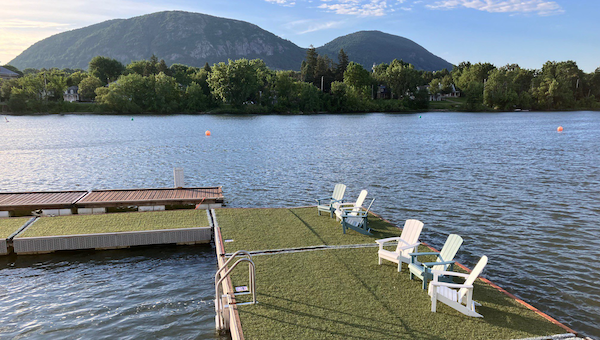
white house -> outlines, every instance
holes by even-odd
[[[77,101],[79,101],[78,86],[72,86],[68,88],[67,89],[63,96],[64,101],[72,102]]]

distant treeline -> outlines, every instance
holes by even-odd
[[[301,66],[301,71],[272,71],[259,59],[251,60],[243,59],[205,66],[201,68],[175,64],[170,66],[153,56],[150,60],[135,61],[125,66],[116,60],[100,56],[95,57],[90,61],[88,71],[65,69],[27,69],[20,71],[9,65],[4,66],[22,75],[18,79],[4,80],[0,82],[0,101],[5,102],[11,112],[22,113],[86,111],[124,113],[167,113],[226,112],[251,113],[324,112],[387,112],[429,109],[429,97],[459,92],[465,98],[457,109],[470,111],[527,109],[544,110],[600,109],[600,68],[589,74],[580,70],[575,62],[546,62],[540,70],[524,69],[515,64],[497,68],[493,64],[463,62],[449,71],[445,69],[435,72],[416,70],[411,64],[396,60],[374,66],[372,70],[367,70],[359,64],[349,61],[347,55],[341,49],[336,62],[310,48]],[[63,102],[63,94],[69,86],[78,86],[81,101],[95,101],[96,105],[76,105]]]

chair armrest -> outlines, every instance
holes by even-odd
[[[375,240],[375,242],[379,244],[388,243],[394,241],[399,241],[400,239],[400,237],[389,237],[391,238],[387,238]]]
[[[402,246],[397,249],[401,250],[404,250],[413,248],[421,244],[419,243],[421,242],[417,242],[417,243],[409,245]],[[404,243],[406,243],[405,241]]]
[[[417,258],[419,257],[417,256],[431,255],[435,255],[439,257],[439,253],[435,252],[419,252],[415,253],[409,253],[408,255],[412,256],[411,257],[411,263],[414,264],[418,263]]]
[[[342,210],[342,217],[363,217],[363,218],[367,216],[367,213],[368,212],[359,210],[359,211],[346,210]],[[354,215],[349,215],[351,213]]]
[[[448,283],[436,281],[431,281],[430,284],[434,286],[442,286],[450,288],[456,288],[458,289],[463,288],[472,289],[473,287],[473,285],[458,284],[452,283]]]
[[[332,197],[327,197],[323,198],[315,199],[318,203],[319,204],[321,204],[320,201],[327,200],[332,200]]]
[[[433,270],[430,272],[434,275],[439,275],[452,276],[468,278],[470,274],[467,274],[449,271]]]
[[[434,255],[439,256],[439,253],[435,252],[418,252],[416,253],[410,253],[409,255],[413,256],[430,255]]]
[[[437,265],[455,264],[455,261],[441,261],[439,262],[430,262],[420,263],[425,267],[429,267]]]

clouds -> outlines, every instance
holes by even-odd
[[[431,10],[438,10],[443,9],[447,10],[463,8],[472,9],[494,13],[508,13],[512,14],[521,13],[531,13],[546,16],[560,14],[564,13],[564,9],[555,1],[541,0],[305,0],[304,3],[321,3],[315,7],[327,12],[342,15],[350,15],[362,17],[377,17],[386,15],[399,10],[406,11],[412,11],[416,6]],[[296,5],[296,0],[263,0],[268,2],[290,7]]]
[[[299,20],[287,23],[284,28],[291,30],[300,35],[327,29],[337,28],[341,26],[347,22],[343,21],[332,21],[324,22],[317,20],[309,19],[304,20]]]
[[[317,7],[337,14],[363,16],[381,16],[385,15],[388,9],[388,5],[387,1],[375,0],[366,1],[354,0],[340,0],[336,1],[326,0],[322,0],[325,2]]]
[[[291,0],[265,0],[266,2],[278,4],[284,6],[291,7],[295,5],[296,3],[295,1]]]
[[[542,16],[554,15],[564,13],[564,11],[560,5],[553,1],[537,0],[444,0],[442,1],[436,1],[435,3],[426,5],[427,8],[432,9],[453,9],[462,7],[495,13],[535,13]]]

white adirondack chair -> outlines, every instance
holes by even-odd
[[[470,274],[465,274],[453,272],[445,271],[432,270],[433,278],[429,286],[428,292],[431,297],[431,311],[436,313],[436,302],[439,301],[460,312],[468,316],[477,317],[484,317],[475,311],[475,306],[482,306],[472,299],[473,285],[475,280],[484,268],[488,260],[487,255],[482,257]],[[455,276],[467,278],[463,284],[459,284],[440,282],[438,280],[438,275]]]
[[[414,252],[415,248],[421,243],[418,240],[424,224],[420,220],[409,219],[405,223],[400,237],[394,237],[376,240],[379,245],[378,258],[379,256],[379,265],[382,265],[382,259],[384,259],[398,264],[398,272],[401,272],[402,262],[409,264],[411,257],[409,254]],[[395,251],[390,251],[383,248],[385,244],[391,242],[398,242]]]
[[[360,211],[368,193],[367,190],[362,190],[357,198],[356,202],[340,203],[334,203],[333,205],[335,209],[336,220],[341,220],[344,212],[351,216],[356,216],[359,210]]]

